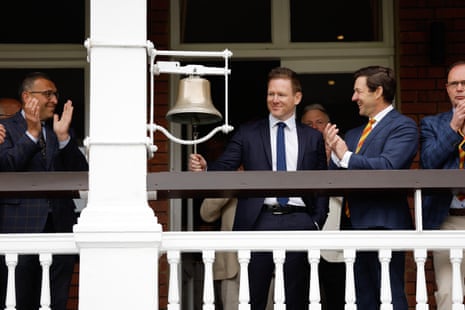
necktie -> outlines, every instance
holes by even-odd
[[[44,158],[45,158],[46,154],[46,143],[44,137],[43,131],[41,130],[39,137],[39,142],[38,142],[41,149],[41,153]]]
[[[459,157],[459,169],[463,169],[464,168],[465,156],[465,150],[463,149],[465,142],[465,135],[464,137],[462,133],[460,130],[459,132],[463,137],[462,141],[461,142],[458,147]],[[465,193],[458,193],[457,196],[457,198],[461,201],[465,200]]]
[[[377,121],[374,119],[370,119],[363,131],[359,141],[356,148],[355,153],[358,153],[360,150],[364,142],[371,131],[373,126],[373,124]],[[346,201],[344,211],[347,217],[350,218],[350,211],[347,200]]]
[[[286,157],[285,144],[284,129],[286,126],[286,124],[282,122],[278,122],[277,137],[276,149],[277,153],[277,171],[285,171],[287,170],[286,165]],[[278,202],[281,206],[285,206],[287,203],[289,199],[286,197],[278,197]]]
[[[371,131],[373,124],[377,121],[374,119],[370,119],[363,131],[357,146],[355,153],[358,153],[360,150],[365,140]]]

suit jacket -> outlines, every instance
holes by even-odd
[[[354,152],[349,161],[348,169],[409,169],[417,151],[418,143],[418,130],[414,121],[395,110],[391,110],[372,130],[367,137],[358,154],[354,153],[362,133],[364,125],[347,132],[345,136],[346,143],[350,151]],[[346,196],[350,209],[350,221],[354,229],[411,229],[413,225],[406,194],[378,193],[363,192]],[[331,161],[330,168],[336,168],[335,164]]]
[[[27,125],[22,113],[18,112],[13,117],[0,121],[6,128],[5,142],[0,145],[0,171],[32,172],[37,171],[88,171],[88,165],[73,136],[64,149],[59,150],[59,144],[57,138],[50,125],[46,124],[46,154],[45,159],[41,154],[39,145],[31,140],[26,134]],[[19,197],[13,198],[0,199],[0,233],[39,233],[43,232],[49,212],[53,213],[53,223],[57,232],[72,232],[72,227],[76,222],[75,206],[72,199],[27,198]]]
[[[234,219],[237,203],[237,198],[206,198],[202,203],[200,210],[200,214],[202,219],[207,222],[213,222],[221,218],[221,231],[231,231],[233,227]],[[238,275],[240,268],[236,252],[215,252],[215,259],[213,266],[214,280],[218,280],[231,279]]]
[[[458,146],[462,140],[461,136],[451,128],[449,124],[452,118],[453,110],[433,116],[428,116],[422,119],[420,123],[420,140],[421,144],[420,157],[420,164],[423,169],[459,169],[459,157]],[[425,229],[438,229],[448,214],[449,209],[453,196],[452,192],[432,195],[423,195],[422,211],[423,213],[423,225]]]
[[[270,127],[268,118],[242,125],[234,135],[226,148],[225,152],[213,163],[208,165],[208,170],[227,171],[235,171],[242,164],[245,170],[272,170],[272,160],[270,136]],[[321,133],[313,129],[298,122],[296,123],[298,142],[298,155],[297,170],[326,170],[327,168],[324,142]],[[262,209],[264,197],[251,197],[243,199],[239,199],[234,224],[234,230],[253,230],[256,221]],[[319,227],[323,227],[328,211],[328,197],[313,194],[301,197],[308,208],[314,222],[318,223]],[[270,197],[276,196],[270,193]]]

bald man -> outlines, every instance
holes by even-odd
[[[4,119],[12,116],[21,109],[21,103],[17,99],[11,98],[0,98],[0,119]]]

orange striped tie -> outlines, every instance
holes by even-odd
[[[461,142],[458,147],[459,155],[459,169],[463,169],[464,168],[465,156],[465,151],[463,148],[463,147],[465,143],[465,137],[461,131],[459,131],[459,134],[461,134],[463,138]],[[458,195],[457,193],[457,198],[461,201],[465,200],[465,193],[459,193]]]
[[[370,119],[363,131],[357,146],[355,153],[358,153],[360,150],[364,142],[371,131],[373,124],[377,121],[374,119]]]
[[[358,153],[360,150],[365,140],[371,131],[373,124],[377,121],[374,119],[370,119],[363,131],[359,141],[356,148],[355,153]],[[350,218],[350,211],[347,200],[346,201],[344,208],[345,215],[349,218]]]

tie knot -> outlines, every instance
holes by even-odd
[[[286,123],[282,122],[278,122],[277,125],[279,128],[285,128],[286,127]]]
[[[376,119],[373,118],[369,120],[369,124],[372,125],[376,122]]]

